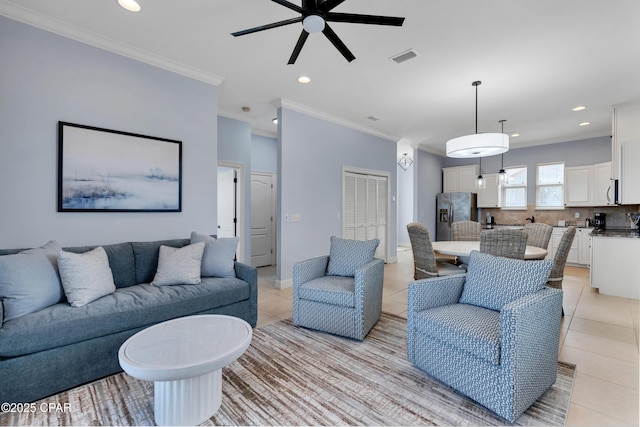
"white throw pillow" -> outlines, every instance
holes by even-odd
[[[108,257],[103,247],[98,247],[90,251],[83,253],[74,253],[61,250],[58,256],[58,267],[63,288],[66,296],[71,306],[76,307],[81,307],[97,299],[114,292],[116,288],[114,283],[112,271],[109,265]]]
[[[157,271],[151,285],[157,286],[187,284],[197,284],[201,283],[201,263],[205,245],[204,241],[179,248],[175,248],[164,245],[160,246]]]

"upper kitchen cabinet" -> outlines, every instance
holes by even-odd
[[[483,174],[486,184],[486,188],[477,190],[477,206],[480,208],[500,208],[500,187],[498,183],[498,174]]]
[[[594,188],[593,183],[593,166],[569,167],[565,168],[565,206],[588,206],[593,205],[593,192]]]
[[[596,164],[593,167],[593,206],[603,206],[615,204],[614,196],[612,193],[611,179],[610,179],[612,172],[612,162],[606,162],[602,163]]]
[[[640,159],[640,101],[635,101],[637,102],[621,104],[614,106],[613,119],[612,162],[612,179],[619,179],[619,202],[622,204],[640,204],[640,187],[637,182],[640,182],[640,169],[638,166],[638,159]]]
[[[472,165],[470,166],[464,166],[443,168],[443,193],[456,192],[472,192],[477,193],[475,186],[475,180],[479,173],[479,165]]]

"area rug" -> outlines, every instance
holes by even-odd
[[[294,326],[290,319],[255,329],[251,345],[243,356],[223,370],[223,398],[220,410],[202,425],[499,425],[506,425],[507,421],[420,371],[408,362],[406,356],[406,319],[383,313],[380,320],[364,341],[360,342]],[[0,425],[153,425],[153,383],[137,380],[123,372],[36,402],[34,413],[0,415]],[[564,425],[574,380],[575,365],[559,362],[557,382],[515,422],[519,425]],[[46,411],[40,410],[44,402]]]

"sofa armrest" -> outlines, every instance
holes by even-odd
[[[295,263],[293,269],[293,281],[294,291],[296,286],[325,275],[327,269],[329,258],[328,256],[320,256]]]
[[[529,378],[534,378],[541,383],[550,385],[555,381],[557,365],[562,311],[562,290],[546,287],[541,290],[518,299],[504,306],[500,313],[500,323],[501,363],[512,378],[512,382],[517,387],[531,387]]]
[[[234,264],[236,275],[236,277],[246,282],[250,285],[250,299],[249,297],[251,303],[257,305],[258,279],[258,272],[257,268],[246,264],[235,261]]]
[[[464,286],[466,276],[463,272],[462,274],[443,276],[419,280],[409,283],[408,302],[408,313],[410,318],[412,313],[416,313],[427,309],[445,305],[457,303],[462,293]]]
[[[382,300],[382,296],[384,273],[384,260],[376,258],[355,271],[355,289],[356,305],[362,307],[364,301],[375,301]]]

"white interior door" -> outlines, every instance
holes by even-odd
[[[237,171],[233,168],[222,166],[218,166],[218,177],[217,206],[218,228],[217,233],[218,237],[234,237],[236,234],[237,214],[237,190],[236,186],[237,182]]]
[[[275,178],[273,174],[263,173],[251,173],[251,262],[254,267],[266,266],[275,264],[275,236],[274,229],[275,207],[275,187],[274,189]]]
[[[364,240],[376,238],[380,240],[375,256],[382,259],[387,260],[388,194],[388,177],[352,172],[344,172],[343,205],[343,237],[347,239]]]

